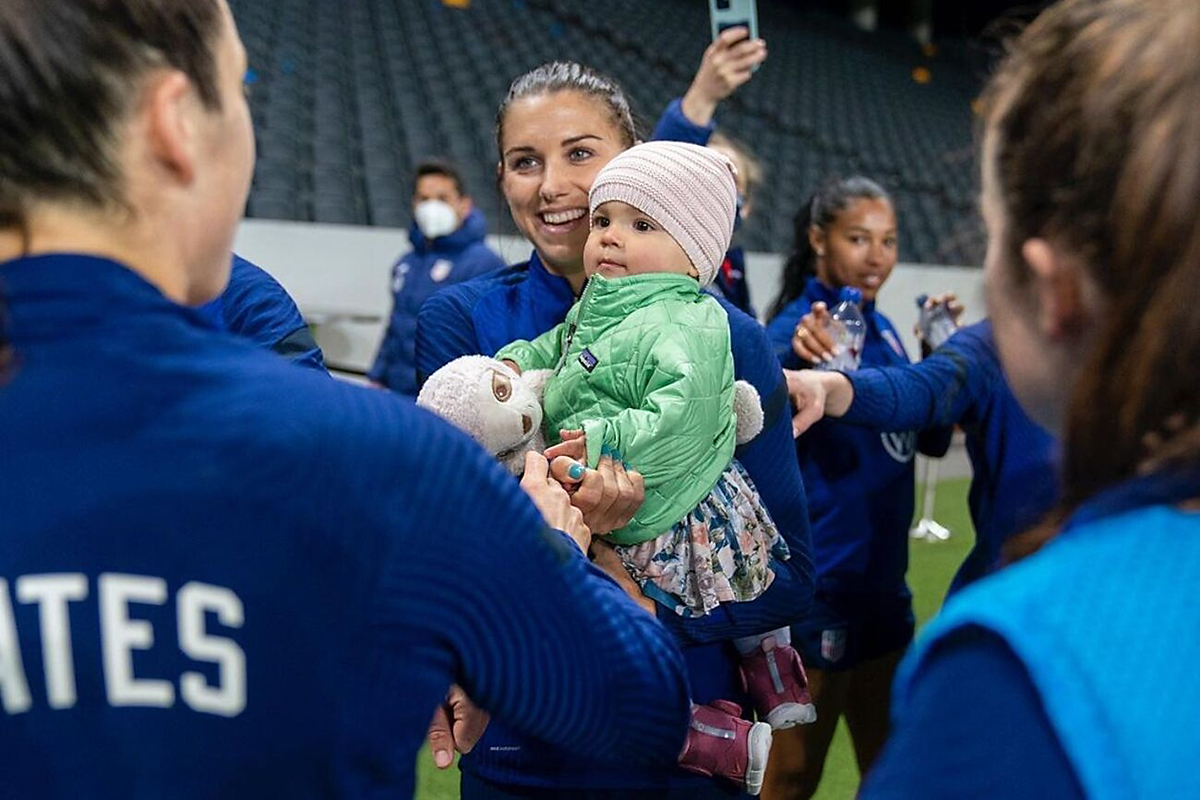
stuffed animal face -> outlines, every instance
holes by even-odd
[[[445,365],[428,378],[417,400],[417,404],[438,414],[469,434],[492,454],[501,458],[521,448],[539,434],[543,416],[539,396],[530,382],[501,362],[484,356],[464,356]]]

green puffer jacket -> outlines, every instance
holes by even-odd
[[[658,537],[680,521],[706,497],[731,462],[735,446],[734,381],[729,327],[726,313],[714,299],[700,293],[696,279],[673,273],[654,273],[611,279],[593,275],[563,323],[532,341],[513,341],[495,356],[516,362],[522,369],[556,368],[544,392],[544,428],[548,442],[558,442],[560,430],[585,430],[588,467],[596,468],[603,448],[615,450],[628,467],[644,475],[646,500],[629,524],[607,537],[617,544],[637,544]]]

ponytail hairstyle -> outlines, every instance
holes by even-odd
[[[608,76],[576,62],[557,61],[544,64],[517,77],[513,82],[497,113],[496,130],[497,147],[502,171],[503,167],[503,130],[507,113],[512,103],[527,97],[538,96],[563,91],[573,91],[592,97],[606,108],[613,124],[620,134],[624,148],[632,147],[638,139],[637,132],[629,101],[619,84]]]
[[[4,0],[0,5],[0,229],[16,229],[28,245],[28,212],[41,202],[65,202],[102,210],[126,209],[118,151],[119,132],[137,99],[142,82],[152,70],[166,68],[182,71],[191,81],[202,103],[211,110],[220,107],[214,46],[220,34],[223,12],[217,0]]]
[[[772,319],[801,295],[809,279],[816,274],[816,254],[810,242],[810,227],[826,229],[836,221],[837,217],[855,202],[862,199],[892,201],[890,196],[877,182],[862,176],[852,176],[847,178],[833,179],[824,183],[799,210],[793,220],[793,242],[783,268],[780,291],[768,313],[768,320]]]
[[[1029,285],[1032,276],[1020,253],[1024,241],[1045,238],[1078,258],[1103,296],[1106,307],[1070,395],[1064,418],[1061,504],[1042,526],[1010,542],[1007,555],[1018,558],[1040,548],[1083,501],[1107,487],[1144,472],[1200,465],[1200,284],[1200,224],[1195,213],[1200,196],[1200,72],[1200,4],[1194,0],[1064,0],[1044,11],[1018,38],[987,90],[985,119],[998,198],[1004,210],[1003,261],[1012,285]]]

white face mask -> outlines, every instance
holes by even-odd
[[[451,234],[458,229],[460,223],[456,212],[450,205],[440,200],[430,199],[418,203],[414,209],[414,216],[417,225],[426,238],[431,240]]]

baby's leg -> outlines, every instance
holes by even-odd
[[[737,639],[734,643],[742,657],[741,671],[753,704],[761,719],[765,719],[774,730],[781,730],[816,721],[816,711],[808,691],[808,682],[799,654],[791,645],[790,629],[785,627],[761,635]]]
[[[738,638],[733,640],[735,645],[742,656],[749,656],[759,649],[762,642],[769,637],[773,637],[776,645],[791,646],[791,631],[789,627],[782,627],[765,633],[752,636]]]

